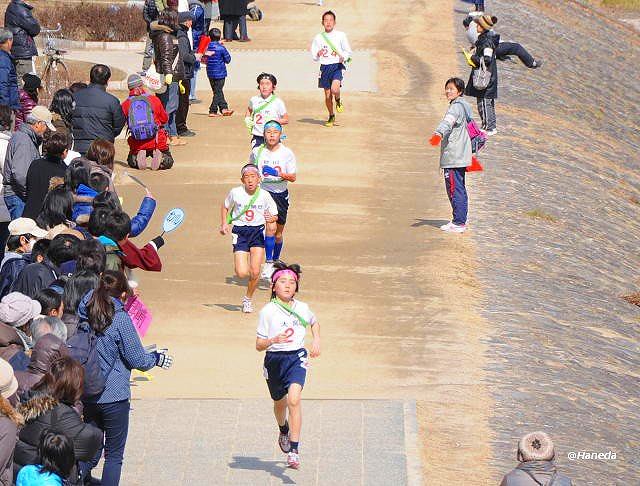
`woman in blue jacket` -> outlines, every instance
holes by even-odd
[[[93,423],[105,431],[105,461],[101,481],[102,486],[115,486],[119,484],[128,430],[131,392],[130,387],[131,369],[137,369],[145,371],[157,366],[166,369],[170,368],[174,359],[163,351],[146,352],[129,316],[123,307],[130,293],[127,280],[123,272],[108,270],[101,275],[99,287],[85,296],[79,307],[78,314],[82,320],[87,320],[97,336],[96,348],[101,368],[106,380],[105,388],[96,398],[96,403],[85,403],[84,413],[85,421]],[[92,468],[96,466],[100,458],[100,453],[87,467]]]

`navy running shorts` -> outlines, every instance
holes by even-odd
[[[318,87],[325,89],[330,89],[333,81],[336,80],[343,81],[343,71],[346,67],[341,63],[333,63],[335,64],[321,65],[320,68],[320,73],[318,81]]]
[[[249,252],[250,248],[255,247],[260,247],[264,248],[265,244],[264,235],[264,225],[258,226],[233,226],[232,231],[232,237],[233,251],[235,252],[240,251]]]
[[[268,191],[272,198],[276,204],[278,211],[277,219],[277,223],[281,225],[285,225],[286,223],[289,205],[289,195],[288,190],[281,193],[277,193]]]
[[[252,137],[251,144],[252,149],[261,145],[264,144],[264,138],[263,136],[255,135],[255,133]]]
[[[302,348],[294,351],[267,352],[264,361],[264,373],[271,397],[275,401],[281,400],[288,392],[289,386],[293,383],[297,383],[304,387],[307,369],[307,362],[308,358],[306,349]]]

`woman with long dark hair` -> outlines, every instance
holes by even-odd
[[[63,184],[50,190],[45,197],[40,214],[36,218],[37,225],[41,228],[49,230],[58,225],[62,224],[71,227],[71,223],[73,203],[73,197],[71,192]]]
[[[151,352],[146,351],[129,316],[124,308],[124,304],[131,294],[127,279],[123,272],[107,270],[101,276],[98,288],[84,297],[78,312],[81,320],[87,320],[97,336],[96,346],[102,371],[106,380],[105,389],[90,402],[85,402],[85,420],[103,429],[105,434],[105,460],[101,482],[102,486],[114,486],[119,484],[128,430],[131,392],[130,387],[131,369],[137,369],[145,371],[157,366],[166,369],[170,368],[174,359],[163,350]],[[99,453],[89,465],[89,469],[95,467],[100,459]]]
[[[59,90],[54,93],[49,109],[53,115],[52,122],[57,131],[62,131],[71,132],[72,128],[72,119],[73,111],[75,108],[75,103],[72,92],[68,89],[64,88]]]
[[[83,297],[91,290],[95,289],[99,283],[99,276],[92,271],[86,270],[82,270],[75,273],[66,281],[63,295],[64,311],[62,319],[67,328],[67,339],[76,334],[79,322],[79,318],[77,314],[79,305]]]
[[[74,461],[87,461],[95,455],[102,443],[102,433],[100,429],[84,422],[74,407],[79,401],[83,391],[84,369],[78,362],[68,356],[52,361],[49,372],[45,374],[39,383],[34,386],[30,398],[17,408],[25,419],[25,426],[19,431],[14,458],[14,472],[27,465],[39,463],[38,448],[42,434],[47,430],[62,433],[73,439]],[[74,463],[73,471],[69,476],[69,483],[73,485],[80,484],[76,468]]]

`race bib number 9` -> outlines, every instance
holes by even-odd
[[[253,210],[247,210],[245,214],[245,219],[248,223],[249,222],[253,221],[255,214]]]

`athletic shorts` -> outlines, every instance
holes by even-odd
[[[325,89],[330,89],[333,81],[336,80],[343,81],[343,71],[346,67],[341,63],[333,63],[335,64],[321,65],[320,70],[318,82],[318,87]]]
[[[277,193],[268,191],[272,198],[276,204],[278,211],[277,219],[277,223],[281,225],[285,225],[286,223],[289,205],[289,195],[288,190],[281,193]]]
[[[264,248],[265,244],[264,235],[264,225],[258,226],[233,226],[232,231],[232,243],[234,252],[240,251],[247,252],[253,247],[260,247]]]
[[[305,348],[293,351],[271,352],[267,352],[264,361],[264,373],[271,397],[275,401],[282,399],[288,392],[289,386],[293,383],[297,383],[304,387],[306,377],[308,356]]]
[[[255,135],[255,133],[252,137],[251,145],[252,149],[261,145],[264,144],[264,138],[263,136]]]

